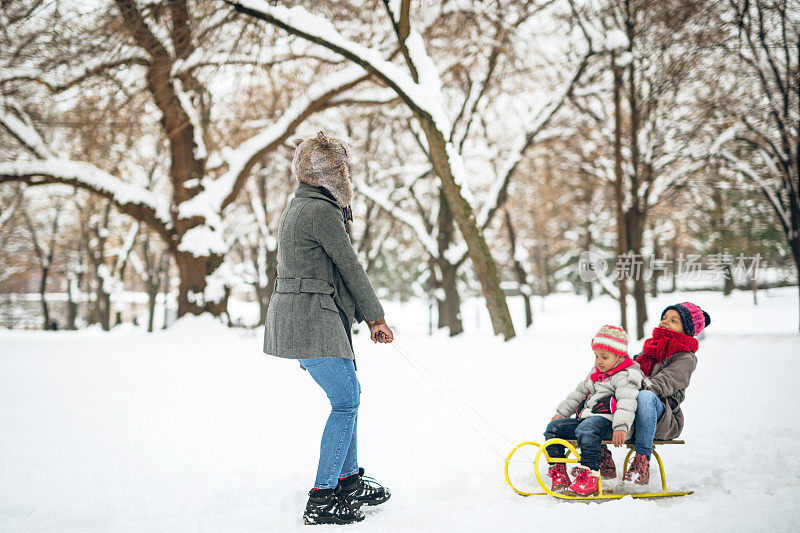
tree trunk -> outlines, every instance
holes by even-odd
[[[426,136],[432,162],[441,183],[442,190],[459,230],[467,245],[469,256],[473,264],[492,322],[494,334],[503,336],[506,341],[516,336],[504,293],[500,285],[500,277],[488,246],[482,232],[477,226],[473,210],[469,203],[462,197],[460,184],[456,183],[447,151],[447,143],[442,133],[438,130],[431,116],[419,114],[418,118]]]
[[[463,325],[460,313],[460,299],[457,288],[457,267],[445,261],[440,261],[440,267],[442,274],[442,288],[444,292],[445,298],[440,307],[440,314],[442,315],[444,324],[449,330],[450,337],[455,336],[463,332]]]
[[[43,315],[43,329],[48,331],[50,324],[49,310],[46,298],[46,286],[49,269],[53,262],[55,246],[55,239],[58,232],[58,226],[59,218],[63,204],[59,203],[55,208],[55,212],[49,238],[49,247],[45,250],[41,247],[36,230],[27,210],[23,210],[23,219],[28,229],[41,272],[39,291]]]
[[[68,276],[67,283],[67,313],[65,329],[70,330],[76,330],[76,320],[78,313],[78,304],[75,300],[72,288],[81,286],[80,285],[79,277],[78,280],[72,279]]]
[[[584,227],[585,233],[585,243],[584,250],[587,252],[592,252],[593,240],[591,232],[591,222],[588,216],[586,216],[585,221]],[[586,292],[587,302],[591,302],[594,298],[593,283],[591,279],[584,282],[584,287]],[[587,202],[586,208],[588,208],[588,204]]]
[[[646,212],[646,202],[640,199],[640,184],[644,181],[640,164],[640,148],[639,144],[640,120],[640,113],[638,95],[636,88],[635,61],[630,61],[627,66],[628,74],[628,88],[627,97],[629,108],[630,128],[628,132],[630,141],[630,166],[632,170],[629,181],[631,201],[631,205],[626,216],[627,243],[632,261],[642,262],[642,244]],[[646,289],[641,269],[633,272],[634,281],[634,295],[637,319],[637,339],[643,339],[645,335],[644,330],[644,325],[647,320],[646,305]],[[629,44],[628,51],[633,53],[633,44],[636,36],[635,15],[630,9],[630,1],[625,1],[626,13],[625,26]],[[648,176],[652,177],[652,168],[648,168]]]
[[[730,263],[723,264],[723,295],[728,296],[733,292],[734,286],[733,272]]]
[[[671,287],[670,292],[672,293],[676,292],[677,288],[677,274],[678,244],[677,233],[672,241],[671,252]]]
[[[102,329],[109,332],[111,324],[110,318],[111,314],[111,308],[110,295],[105,291],[104,284],[102,279],[98,279],[98,282],[96,294],[96,302],[98,318]]]
[[[167,278],[164,283],[163,292],[164,297],[163,314],[162,329],[167,329],[169,325],[168,323],[169,313],[168,305],[169,287],[169,279]]]
[[[611,54],[614,81],[613,85],[614,117],[615,121],[614,134],[615,184],[614,182],[615,196],[617,243],[616,250],[618,260],[627,252],[627,231],[625,225],[625,219],[623,211],[623,201],[622,186],[623,176],[621,142],[622,128],[621,105],[622,73],[621,68],[616,65],[616,53]],[[625,272],[619,272],[617,282],[619,297],[620,321],[621,327],[627,331],[627,281]]]
[[[533,321],[530,299],[530,288],[528,284],[528,275],[523,265],[518,258],[516,236],[508,209],[504,209],[505,221],[511,248],[511,253],[513,264],[513,271],[519,287],[520,293],[523,298],[525,315],[525,322],[526,328],[531,326]]]
[[[526,322],[526,327],[530,327],[533,321],[532,308],[530,294],[524,294],[524,303]]]
[[[647,320],[646,301],[646,290],[645,281],[639,276],[634,281],[634,297],[636,309],[637,323],[637,339],[640,340],[645,337],[645,324]]]
[[[445,302],[444,298],[439,298],[437,297],[435,298],[437,310],[437,329],[442,329],[447,327],[446,317],[447,315],[446,309]],[[442,287],[442,292],[444,292],[443,289]]]
[[[453,214],[442,190],[440,188],[439,203],[437,243],[439,257],[437,259],[438,268],[441,275],[440,283],[444,294],[444,299],[438,303],[439,327],[448,327],[450,336],[454,336],[463,332],[463,325],[460,313],[460,298],[457,283],[457,266],[449,262],[444,256],[454,239],[454,225]]]
[[[154,331],[154,319],[155,309],[157,301],[158,289],[158,285],[148,286],[148,308],[147,331],[151,333]]]
[[[259,306],[259,317],[256,326],[263,326],[266,322],[267,313],[269,304],[269,298],[268,291],[266,286],[262,286],[258,283],[254,283],[253,286]]]
[[[39,293],[43,316],[43,330],[50,330],[50,318],[48,305],[46,299],[46,284],[49,271],[48,267],[45,266],[41,268],[41,275],[39,287]]]
[[[661,253],[661,244],[653,226],[654,241],[653,254],[653,268],[650,281],[650,296],[655,299],[658,295],[658,281],[661,273],[659,269],[655,267],[655,261],[658,261]]]
[[[645,218],[645,214],[632,207],[630,211],[626,214],[626,224],[630,232],[628,239],[628,244],[632,265],[631,275],[633,278],[633,294],[635,303],[636,317],[636,325],[637,339],[642,340],[645,336],[645,331],[644,327],[647,320],[646,301],[646,287],[643,272],[644,268],[642,251]]]
[[[548,258],[548,248],[547,239],[545,236],[541,241],[535,252],[536,260],[540,274],[540,292],[542,296],[546,296],[551,293],[553,289],[551,281],[551,276]]]
[[[798,289],[800,292],[800,234],[797,229],[795,229],[794,238],[789,240],[791,248],[795,265],[798,281]],[[800,331],[800,312],[798,325]],[[800,299],[799,301],[798,310],[800,311]]]
[[[179,252],[173,255],[179,272],[178,317],[182,317],[188,313],[197,314],[208,312],[215,316],[219,316],[227,312],[227,299],[224,294],[206,294],[207,282],[207,276],[214,272],[222,261],[222,256],[214,255],[207,257],[197,257],[187,252]]]
[[[259,318],[257,324],[259,326],[265,325],[270,300],[274,291],[274,287],[277,276],[277,250],[272,250],[266,249],[265,263],[267,280],[265,285],[263,286],[258,282],[253,283],[253,285],[259,305]],[[260,278],[260,273],[256,276]],[[258,265],[258,260],[255,264]]]
[[[87,294],[87,300],[85,308],[85,320],[87,325],[92,325],[97,324],[99,320],[97,312],[97,306],[95,302],[96,296],[91,290],[92,287],[88,286],[85,288],[90,290],[83,291]],[[87,286],[89,283],[87,281]]]

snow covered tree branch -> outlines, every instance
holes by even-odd
[[[466,172],[461,155],[449,140],[452,129],[452,125],[445,112],[441,78],[433,61],[426,51],[422,37],[411,27],[406,35],[404,28],[399,34],[402,44],[407,50],[405,57],[412,75],[405,73],[396,65],[384,59],[378,51],[365,47],[342,36],[328,20],[310,13],[301,7],[273,6],[263,1],[248,0],[240,2],[228,2],[238,10],[279,27],[292,34],[320,45],[339,54],[368,71],[392,88],[415,115],[425,135],[431,162],[441,182],[443,192],[467,246],[487,304],[495,333],[509,339],[516,336],[506,301],[500,285],[499,275],[483,235],[477,226],[471,203],[472,197],[467,186]],[[395,20],[400,21],[401,14],[389,10]]]
[[[17,181],[32,186],[48,184],[65,184],[80,188],[109,199],[119,210],[148,225],[168,242],[172,241],[174,235],[168,214],[150,191],[130,184],[90,164],[56,158],[43,160],[20,160],[9,162],[0,162],[0,183]]]

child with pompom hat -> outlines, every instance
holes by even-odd
[[[643,378],[639,365],[628,356],[628,340],[626,332],[620,327],[607,325],[600,328],[590,343],[595,357],[595,365],[585,379],[559,404],[553,417],[545,430],[545,438],[576,439],[581,449],[581,465],[576,472],[576,478],[573,482],[568,476],[565,463],[552,462],[547,474],[552,478],[552,491],[567,489],[572,493],[583,496],[590,496],[599,490],[599,477],[603,472],[603,465],[610,460],[610,452],[602,447],[602,440],[611,439],[616,447],[624,444],[628,433],[632,429],[637,405],[637,398]],[[565,446],[557,444],[546,447],[550,458],[565,458]],[[577,414],[577,418],[571,418],[571,414]]]
[[[653,331],[652,337],[645,341],[642,353],[634,357],[645,376],[643,390],[639,392],[635,420],[635,437],[634,448],[636,453],[630,468],[623,477],[623,481],[644,485],[649,484],[649,462],[653,447],[653,439],[670,440],[678,437],[684,425],[684,420],[680,405],[684,398],[691,376],[697,364],[697,352],[699,344],[696,338],[711,322],[710,316],[698,306],[688,302],[668,306],[662,313],[660,323]]]

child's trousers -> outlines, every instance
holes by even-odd
[[[580,463],[584,466],[595,471],[599,470],[601,462],[601,454],[602,440],[610,440],[613,434],[611,421],[601,416],[593,416],[583,419],[567,418],[552,420],[548,425],[544,433],[546,439],[559,438],[567,440],[577,439],[580,450],[581,459]],[[547,452],[550,457],[561,458],[566,457],[566,450],[564,446],[555,444],[547,447]]]
[[[658,422],[665,411],[662,401],[652,392],[648,390],[643,390],[639,392],[637,400],[637,408],[634,423],[635,431],[634,436],[636,453],[650,457],[653,450],[653,441]]]

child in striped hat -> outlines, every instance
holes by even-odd
[[[580,447],[581,465],[574,481],[570,480],[564,463],[551,463],[548,473],[552,480],[552,491],[567,489],[572,493],[582,496],[592,495],[598,491],[601,466],[609,463],[613,472],[603,471],[603,477],[615,477],[616,473],[608,450],[602,446],[602,440],[610,438],[615,446],[622,446],[633,426],[638,394],[644,377],[638,365],[627,355],[628,341],[626,332],[622,328],[607,325],[600,328],[592,340],[591,346],[595,356],[595,365],[585,379],[559,405],[545,432],[546,439],[576,439]],[[553,444],[547,447],[549,457],[560,458],[566,457],[564,445]]]

